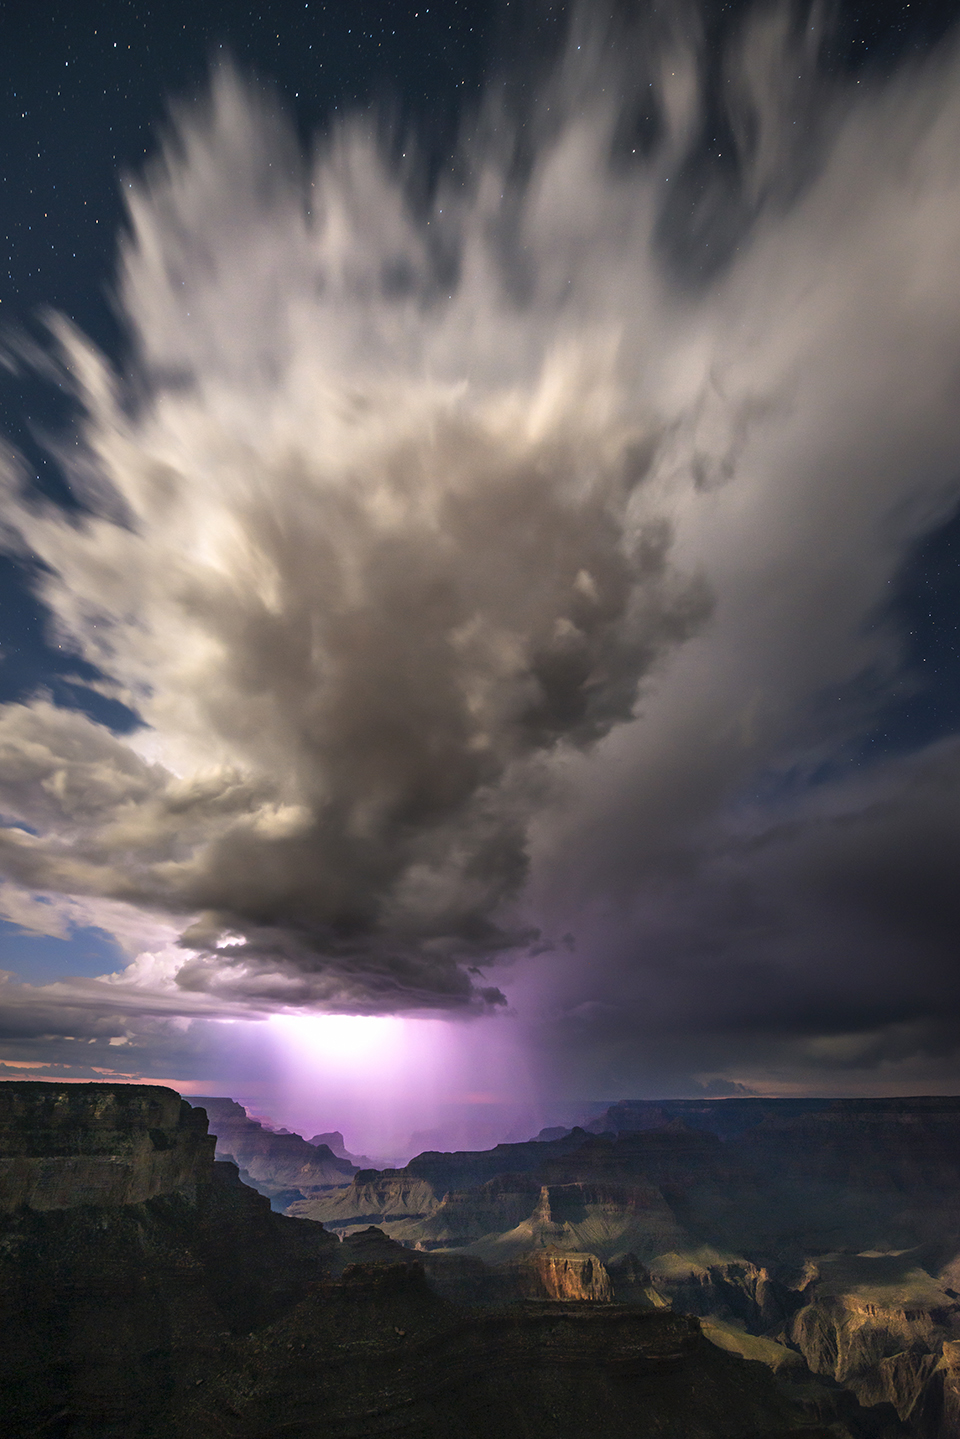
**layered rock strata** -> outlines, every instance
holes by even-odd
[[[938,1425],[933,1422],[934,1410],[954,1386],[953,1377],[960,1348],[960,1305],[918,1265],[916,1254],[826,1255],[810,1265],[802,1293],[805,1301],[785,1331],[815,1373],[829,1374],[869,1405],[888,1401],[918,1434],[938,1434]]]
[[[159,1195],[192,1192],[208,1178],[214,1157],[214,1139],[207,1134],[206,1118],[169,1089],[155,1086],[92,1084],[58,1086],[42,1082],[0,1082],[0,1213],[10,1213],[23,1206],[36,1210],[55,1210],[87,1205],[115,1206],[141,1202]]]
[[[421,1154],[402,1170],[362,1174],[347,1191],[292,1210],[349,1231],[351,1226],[378,1224],[393,1238],[424,1253],[432,1281],[450,1295],[490,1303],[518,1290],[520,1265],[549,1248],[604,1266],[616,1300],[697,1314],[774,1346],[758,1353],[803,1355],[822,1382],[845,1384],[866,1402],[892,1405],[916,1439],[943,1439],[956,1413],[958,1386],[952,1345],[960,1340],[960,1099],[826,1100],[743,1100],[636,1102],[613,1106],[587,1129],[573,1129],[480,1153]],[[900,1294],[881,1284],[883,1266],[900,1267],[907,1290]],[[867,1294],[854,1269],[873,1266]]]
[[[594,1255],[560,1250],[552,1247],[537,1251],[524,1259],[518,1267],[521,1280],[521,1291],[525,1298],[548,1299],[566,1302],[593,1302],[610,1303],[613,1298],[613,1288],[609,1274],[603,1264]]]

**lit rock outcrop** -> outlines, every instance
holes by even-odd
[[[960,1322],[960,1307],[916,1261],[914,1254],[832,1254],[810,1263],[804,1294],[807,1302],[795,1315],[786,1332],[815,1373],[827,1374],[854,1392],[863,1405],[892,1404],[901,1419],[910,1422],[919,1434],[938,1433],[929,1416],[933,1392],[939,1388],[944,1394],[956,1388],[953,1375],[960,1346],[955,1340]]]
[[[613,1287],[607,1269],[596,1256],[588,1253],[566,1252],[553,1248],[547,1248],[526,1256],[520,1264],[521,1291],[526,1298],[539,1298],[563,1301],[588,1301],[608,1303],[613,1301]]]

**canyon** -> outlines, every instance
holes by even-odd
[[[424,1256],[426,1272],[455,1297],[456,1276],[475,1301],[509,1292],[588,1298],[575,1276],[590,1270],[590,1297],[699,1316],[714,1342],[785,1373],[800,1363],[808,1378],[839,1384],[866,1406],[891,1405],[904,1432],[925,1439],[947,1439],[960,1431],[960,1099],[827,1100],[730,1100],[627,1102],[615,1105],[582,1128],[548,1130],[536,1140],[477,1153],[420,1155],[399,1171],[359,1171],[344,1188],[290,1202],[287,1213],[316,1220],[345,1237],[369,1224]],[[540,1278],[531,1288],[531,1263],[539,1256]]]
[[[192,1104],[207,1113],[216,1144],[215,1158],[237,1163],[241,1179],[269,1198],[274,1208],[281,1211],[291,1200],[320,1195],[348,1183],[358,1167],[334,1152],[323,1140],[310,1142],[288,1131],[275,1132],[248,1116],[244,1107],[230,1098],[196,1097]]]
[[[960,1430],[960,1102],[949,1100],[846,1101],[825,1105],[746,1100],[615,1106],[590,1126],[476,1153],[420,1154],[400,1171],[359,1170],[327,1145],[272,1131],[230,1100],[207,1100],[213,1115],[159,1086],[8,1081],[0,1084],[0,1297],[6,1342],[0,1351],[0,1402],[9,1439],[165,1439],[401,1435],[525,1435],[569,1439],[598,1428],[611,1439],[787,1439],[953,1439]],[[241,1181],[240,1167],[268,1192]]]

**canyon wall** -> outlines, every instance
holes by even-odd
[[[355,1165],[333,1153],[328,1145],[310,1143],[297,1134],[272,1131],[249,1117],[242,1106],[229,1098],[195,1096],[190,1103],[206,1111],[211,1133],[216,1136],[216,1158],[236,1162],[245,1182],[272,1200],[281,1200],[277,1208],[285,1208],[291,1201],[326,1193],[349,1184],[357,1170]]]
[[[525,1144],[506,1144],[478,1153],[424,1153],[400,1171],[364,1172],[350,1188],[290,1208],[349,1233],[354,1226],[375,1224],[424,1255],[428,1276],[446,1295],[484,1304],[525,1292],[596,1302],[608,1282],[613,1302],[698,1315],[709,1321],[719,1343],[782,1370],[796,1360],[809,1382],[841,1385],[869,1408],[885,1407],[914,1439],[956,1439],[960,1428],[960,1099],[924,1097],[916,1100],[754,1100],[627,1102],[612,1107],[587,1129],[557,1130]],[[599,1289],[579,1282],[588,1265],[590,1274],[606,1276]]]
[[[0,1082],[0,1213],[11,1213],[23,1205],[35,1210],[55,1210],[87,1204],[111,1206],[138,1203],[164,1193],[195,1192],[198,1183],[208,1182],[213,1165],[215,1140],[207,1134],[207,1119],[170,1089],[154,1086],[91,1084],[59,1086],[42,1082]]]

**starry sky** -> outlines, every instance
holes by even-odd
[[[36,6],[13,2],[0,16],[3,268],[0,272],[0,969],[0,1073],[85,1079],[112,1074],[249,1097],[289,1124],[358,1128],[354,1148],[402,1149],[411,1130],[478,1143],[602,1100],[660,1094],[960,1092],[957,962],[960,751],[960,277],[960,119],[955,4],[547,3],[108,4]]]

